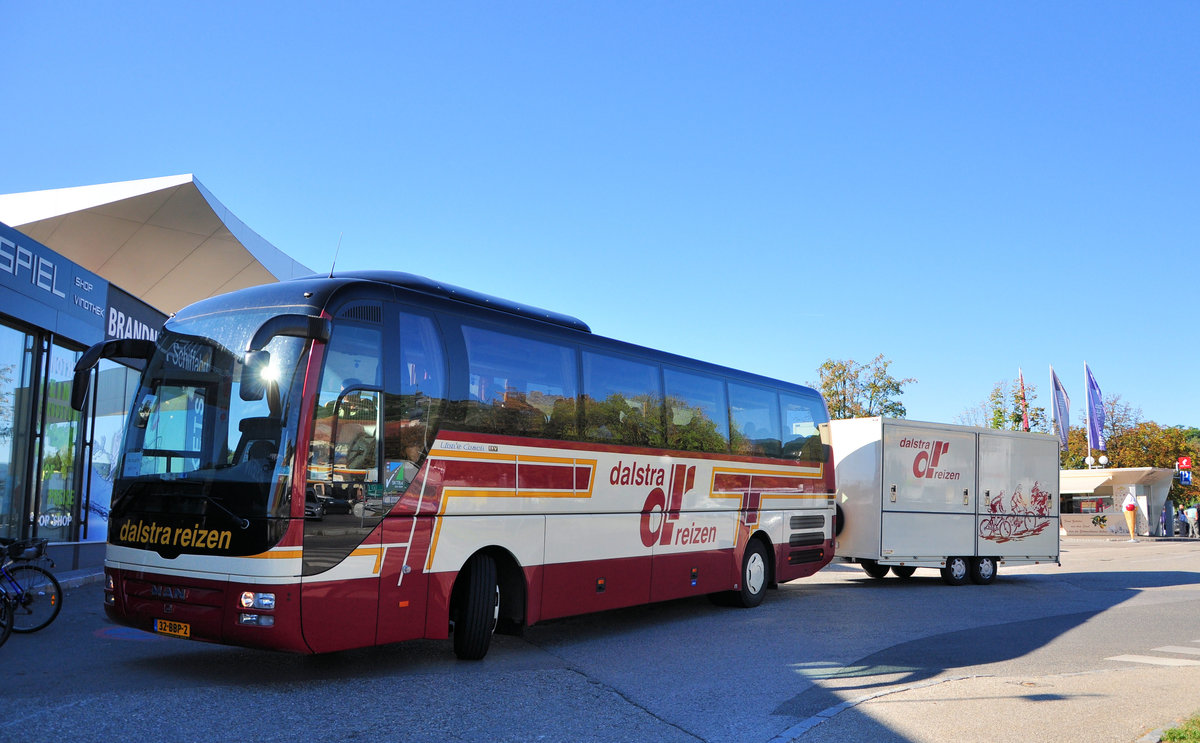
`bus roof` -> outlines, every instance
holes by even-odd
[[[429,296],[453,304],[464,304],[477,307],[486,312],[498,312],[568,330],[587,334],[592,343],[617,351],[742,379],[815,394],[810,387],[672,353],[597,335],[583,321],[571,316],[496,297],[409,273],[383,270],[363,270],[359,271],[339,271],[331,275],[313,275],[245,289],[199,301],[180,311],[179,318],[229,311],[250,301],[257,306],[275,306],[282,312],[317,312],[324,307],[334,293],[351,284],[371,284]]]
[[[572,316],[547,310],[482,293],[412,274],[394,271],[374,270],[336,272],[329,278],[340,279],[357,279],[383,283],[511,314],[545,322],[583,332],[590,333],[591,329],[585,322]]]

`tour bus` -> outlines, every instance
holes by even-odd
[[[90,376],[100,357],[141,359],[146,365],[134,398],[114,479],[105,572],[105,612],[118,623],[160,634],[242,646],[320,653],[420,638],[450,639],[459,658],[483,658],[494,632],[508,633],[553,618],[707,594],[724,604],[756,607],[769,587],[813,574],[833,558],[835,494],[825,402],[811,389],[597,336],[580,320],[403,273],[365,270],[259,286],[200,301],[169,318],[157,340],[113,340],[89,348],[76,367],[74,406],[87,405]]]

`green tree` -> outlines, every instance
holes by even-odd
[[[956,422],[967,425],[1004,430],[1023,430],[1023,415],[1025,408],[1022,404],[1020,384],[1002,380],[995,383],[991,392],[986,400],[976,406],[965,411],[956,418]],[[1026,382],[1025,387],[1025,397],[1031,432],[1051,433],[1051,426],[1044,407],[1037,405],[1037,386]]]
[[[820,381],[817,385],[825,398],[833,419],[879,416],[902,418],[906,417],[906,408],[899,400],[905,385],[918,382],[915,378],[896,379],[887,372],[891,362],[881,354],[865,365],[851,360],[838,360],[828,359],[819,367]]]

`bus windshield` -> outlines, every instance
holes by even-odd
[[[167,556],[184,553],[254,554],[272,545],[282,533],[282,526],[270,523],[288,516],[290,463],[294,446],[288,419],[297,412],[292,400],[299,397],[306,340],[297,337],[275,336],[264,349],[271,357],[265,368],[243,368],[243,355],[254,332],[279,310],[239,310],[168,321],[145,371],[133,405],[114,489],[110,541],[116,544],[154,549]],[[244,383],[262,388],[258,394],[242,395]]]

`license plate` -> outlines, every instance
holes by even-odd
[[[183,638],[190,638],[190,624],[175,621],[156,619],[154,622],[154,630],[158,633]]]

